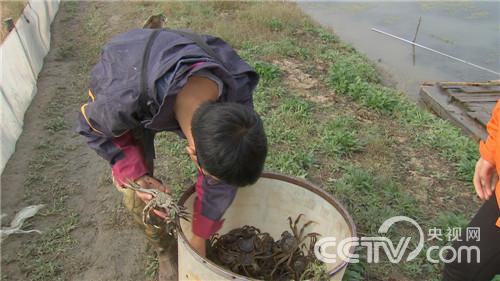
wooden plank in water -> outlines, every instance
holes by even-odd
[[[470,103],[468,106],[469,110],[472,111],[479,111],[488,113],[492,113],[494,108],[496,104],[496,102],[486,102],[484,103]]]
[[[477,119],[484,127],[489,122],[494,107],[496,103],[490,102],[492,103],[477,103],[469,104],[467,114],[473,118]]]
[[[500,99],[500,94],[494,94],[496,95],[490,94],[485,94],[487,95],[482,94],[472,95],[460,93],[461,94],[450,94],[451,97],[461,102],[467,103],[474,102],[494,102],[494,103]]]
[[[469,94],[499,94],[500,92],[500,90],[494,89],[491,89],[487,90],[478,90],[468,91],[464,90],[463,92]]]
[[[500,80],[492,80],[494,81],[482,82],[437,82],[437,84],[441,86],[443,88],[447,88],[466,87],[471,86],[475,87],[490,86],[500,86]]]
[[[427,106],[443,118],[448,120],[460,128],[467,134],[476,140],[482,139],[486,139],[487,135],[485,128],[481,121],[478,121],[479,118],[484,119],[482,115],[477,117],[475,113],[472,116],[468,114],[469,108],[467,107],[468,103],[464,108],[464,103],[457,102],[453,102],[450,98],[448,91],[442,89],[437,85],[432,86],[422,86],[420,92],[422,99]],[[491,111],[485,113],[491,115]],[[479,112],[474,110],[473,112]]]
[[[491,116],[489,115],[485,112],[473,111],[475,112],[468,112],[468,115],[477,120],[482,124],[485,126],[489,121]]]
[[[442,86],[439,84],[437,84],[441,86],[441,88],[446,89],[453,91],[457,91],[471,93],[491,92],[495,92],[500,93],[500,86],[493,85],[489,86]]]

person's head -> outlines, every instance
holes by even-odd
[[[203,170],[213,176],[229,184],[237,186],[244,186],[255,183],[262,173],[267,152],[267,140],[261,119],[253,109],[236,103],[218,103],[210,102],[202,104],[195,112],[191,124],[191,129],[195,147],[194,159]]]

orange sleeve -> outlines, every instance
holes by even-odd
[[[497,184],[495,194],[499,208],[500,210],[500,184]],[[496,226],[500,228],[500,215],[497,219],[496,224]]]
[[[498,128],[500,120],[500,102],[497,102],[495,107],[491,118],[486,127],[487,128],[488,136],[486,141],[480,141],[480,153],[482,158],[494,164],[495,164],[495,156],[497,144],[497,140]]]

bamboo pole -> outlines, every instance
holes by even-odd
[[[397,36],[375,28],[372,28],[371,30],[402,41],[413,45],[424,49],[441,55],[449,58],[466,64],[481,70],[489,72],[497,75],[500,76],[500,72],[495,71],[478,65],[464,60],[447,54],[433,49],[411,41]]]

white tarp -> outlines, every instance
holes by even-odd
[[[37,91],[36,83],[38,75],[42,68],[44,59],[50,48],[50,25],[56,14],[59,7],[60,0],[30,0],[16,23],[16,28],[11,31],[0,47],[0,112],[1,116],[0,145],[1,152],[0,157],[0,173],[2,172],[8,160],[14,151],[17,140],[22,131],[24,115],[33,98]]]
[[[41,231],[36,229],[26,230],[21,229],[25,221],[26,220],[36,215],[39,210],[46,205],[40,204],[42,205],[32,205],[24,208],[15,215],[11,222],[10,227],[5,227],[0,229],[0,243],[4,239],[13,234],[18,234],[37,233],[41,234]],[[5,214],[0,214],[0,219],[8,215]]]

